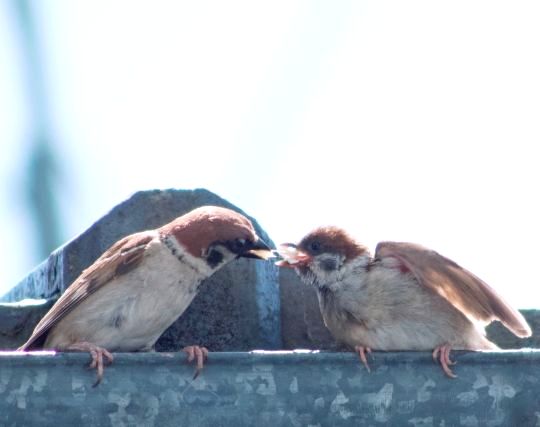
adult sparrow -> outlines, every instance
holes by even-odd
[[[89,367],[97,369],[97,386],[103,377],[104,356],[111,363],[113,359],[111,352],[150,351],[159,337],[185,310],[197,294],[201,282],[231,261],[239,257],[266,259],[272,256],[269,247],[257,235],[250,221],[243,215],[222,207],[206,206],[194,210],[157,229],[139,232],[125,237],[114,244],[70,285],[50,310],[37,325],[29,339],[19,349],[49,348],[61,351],[89,351],[93,360]],[[208,352],[205,347],[189,346],[183,349],[188,355],[188,362],[197,359],[196,377],[203,366],[203,361]]]

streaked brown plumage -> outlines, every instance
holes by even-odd
[[[36,348],[51,348],[63,351],[89,351],[93,357],[91,367],[98,369],[98,384],[103,374],[103,357],[112,362],[112,356],[108,351],[150,351],[159,337],[185,310],[197,293],[199,284],[216,271],[237,257],[244,257],[266,259],[271,254],[267,245],[257,236],[251,223],[247,218],[231,210],[219,207],[206,206],[194,210],[157,229],[133,234],[122,239],[112,246],[74,281],[39,323],[28,340],[19,350],[28,350]],[[197,346],[189,346],[184,349],[190,360],[196,358],[199,373],[208,350]]]

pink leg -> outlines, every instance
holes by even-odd
[[[90,369],[96,369],[97,373],[97,379],[93,386],[96,387],[102,380],[104,372],[104,363],[103,356],[107,360],[108,364],[112,363],[114,358],[113,358],[112,354],[105,349],[94,344],[87,342],[79,342],[73,344],[69,346],[66,350],[86,352],[86,351],[90,353],[92,360],[89,366]]]
[[[366,351],[367,353],[371,354],[372,351],[371,348],[362,346],[355,346],[354,349],[356,353],[359,357],[361,361],[364,365],[369,373],[370,372],[371,372],[367,359],[366,355]]]
[[[432,356],[435,362],[439,362],[444,372],[448,377],[453,378],[457,378],[457,375],[454,374],[448,365],[453,365],[456,363],[450,359],[451,346],[448,344],[444,344],[437,347],[433,350]]]
[[[193,361],[196,357],[197,364],[195,372],[193,379],[197,378],[204,366],[204,360],[208,358],[208,350],[204,347],[194,345],[192,346],[187,346],[182,349],[188,356],[188,362]]]

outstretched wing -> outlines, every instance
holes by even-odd
[[[375,258],[392,257],[398,259],[402,265],[414,275],[420,284],[439,294],[468,317],[473,320],[486,324],[494,320],[499,320],[508,328],[519,337],[527,337],[531,335],[531,329],[521,314],[505,302],[490,286],[470,272],[449,259],[440,255],[436,252],[415,244],[396,242],[382,242],[377,245]]]
[[[48,333],[61,319],[85,299],[116,277],[129,271],[139,264],[143,257],[148,243],[155,237],[152,232],[145,231],[127,236],[114,244],[76,279],[66,290],[58,300],[37,325],[29,339],[18,350],[22,351],[41,347],[44,343]]]

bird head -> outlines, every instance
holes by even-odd
[[[287,243],[281,244],[277,252],[282,259],[275,264],[281,267],[294,268],[303,280],[317,285],[321,287],[337,281],[348,266],[350,266],[352,261],[362,257],[369,258],[369,253],[366,247],[357,242],[346,232],[340,228],[332,226],[318,228],[308,234],[297,244]]]
[[[271,249],[257,234],[251,222],[243,215],[227,208],[212,206],[203,206],[188,213],[167,225],[164,232],[169,233],[194,257],[202,258],[211,269],[215,270],[232,260],[240,257],[266,260],[273,257]]]

